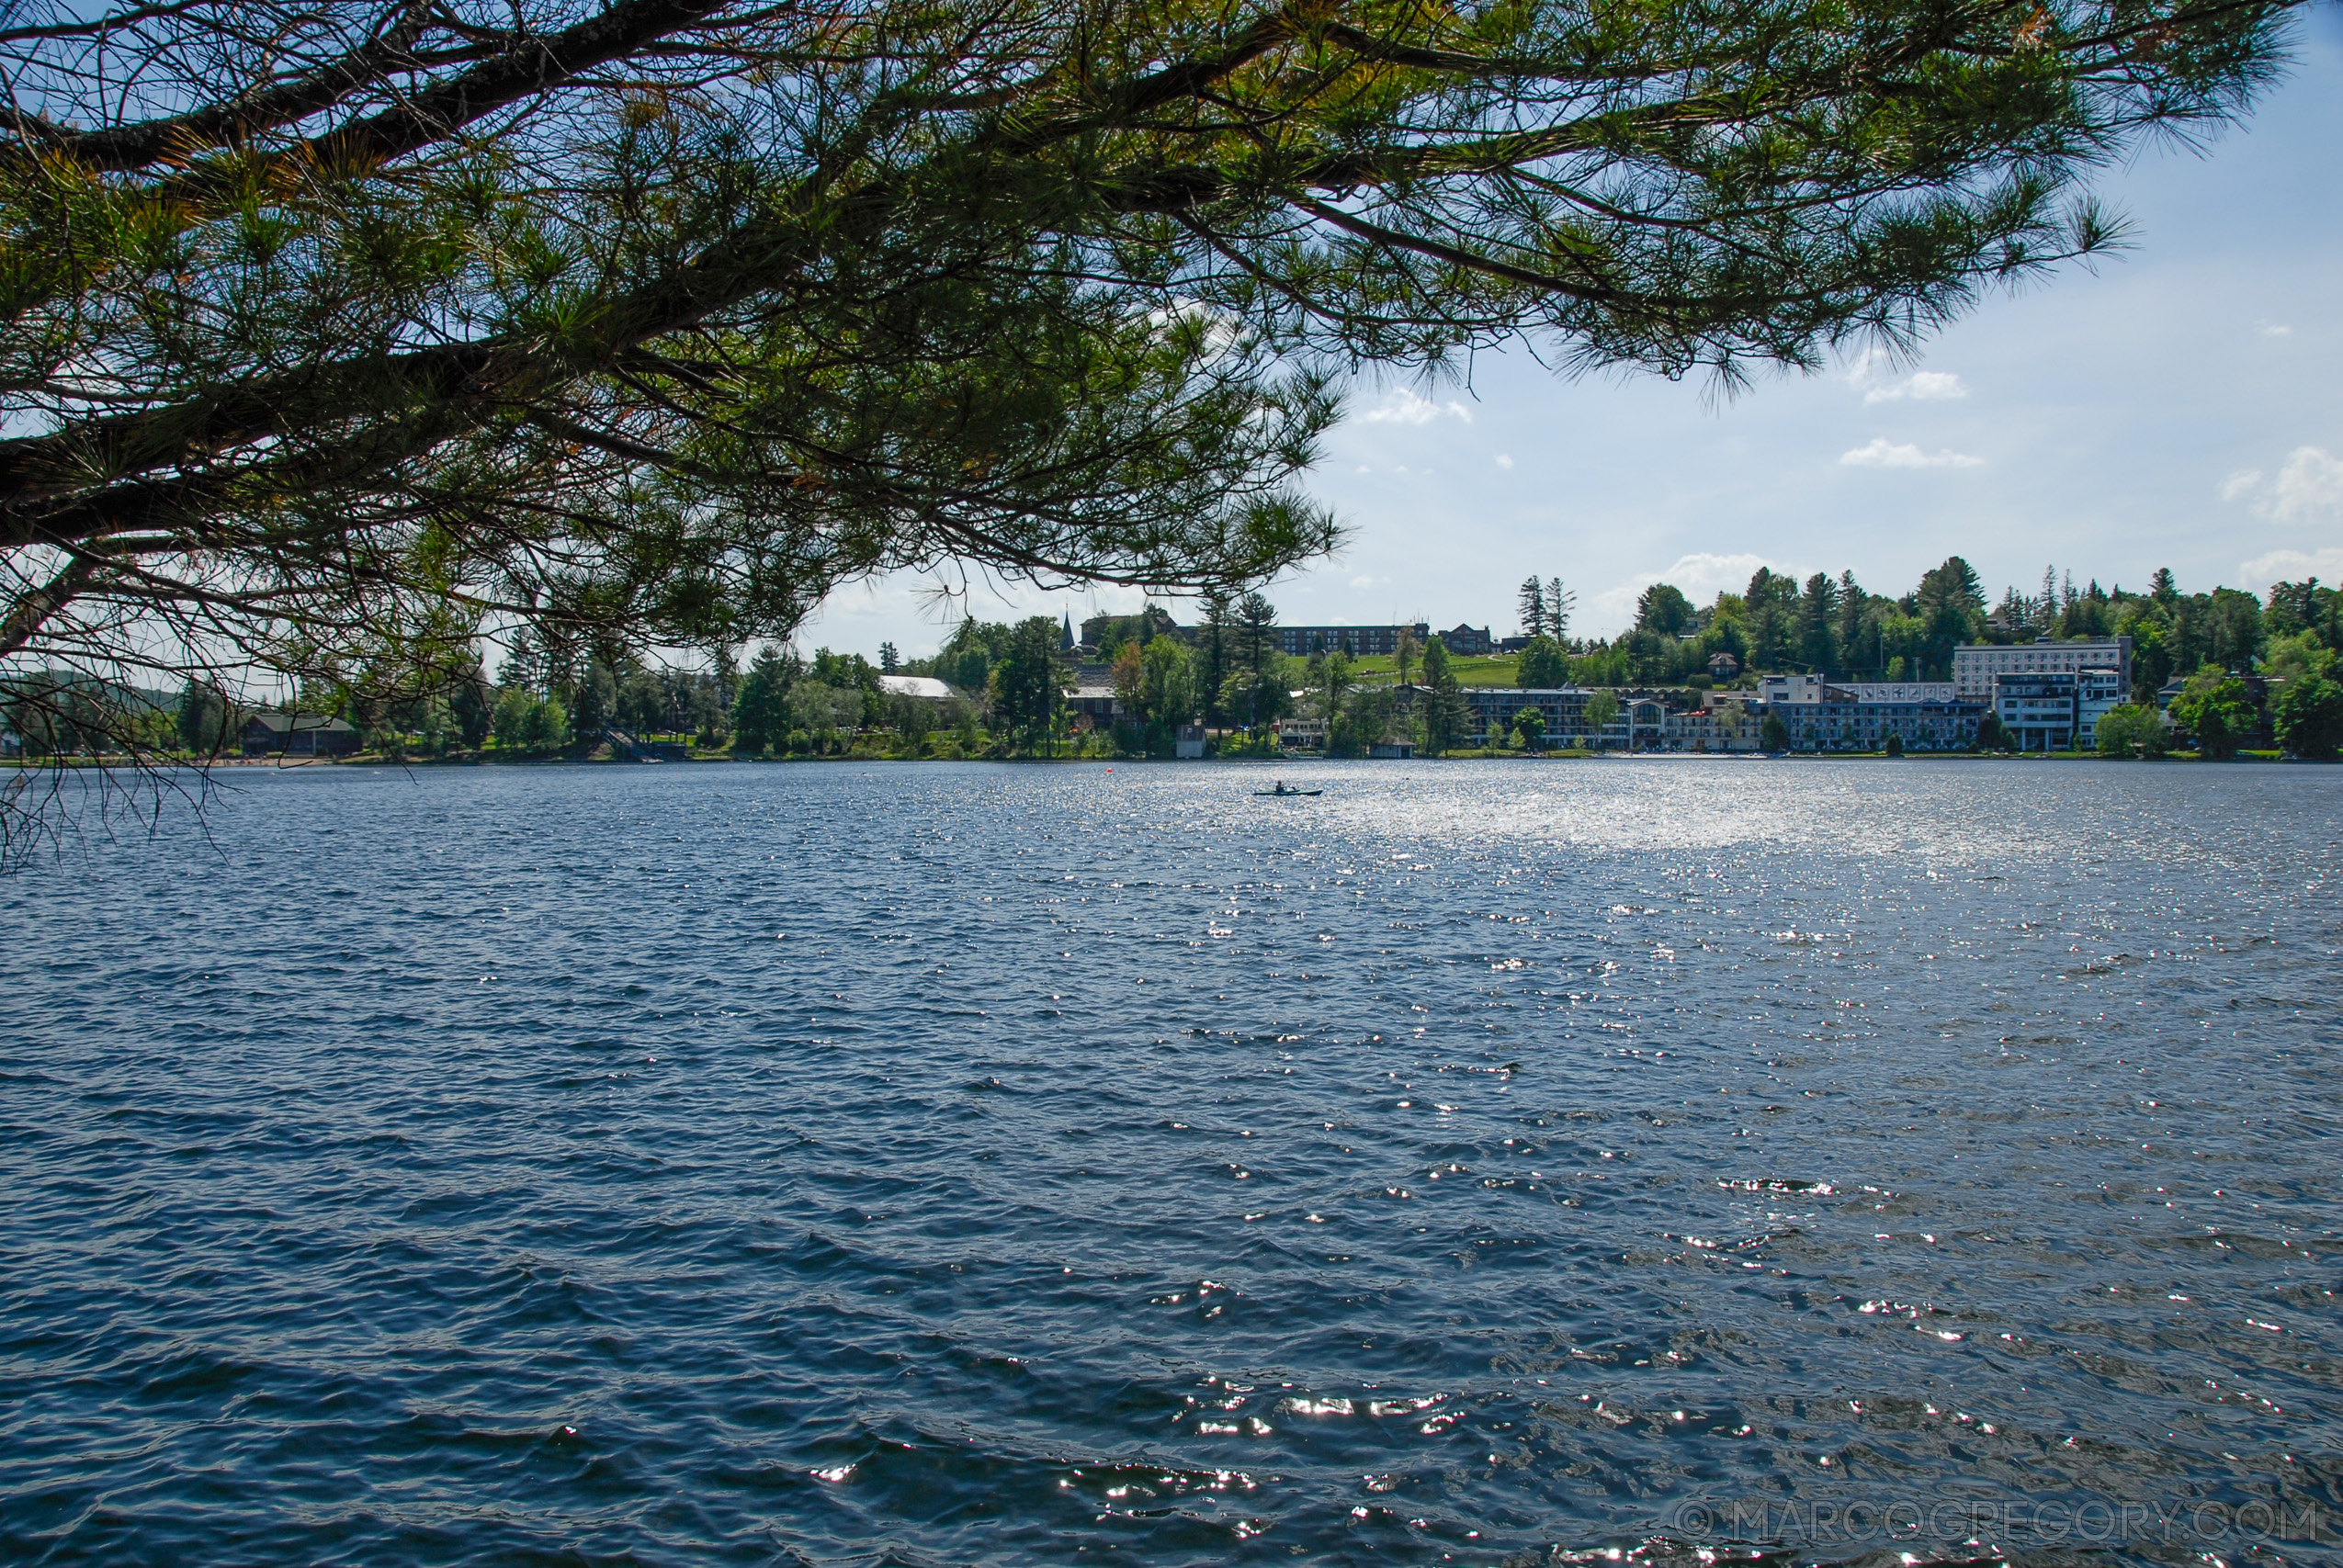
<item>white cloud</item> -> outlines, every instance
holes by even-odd
[[[1903,468],[1972,468],[1983,466],[1985,460],[1978,457],[1945,450],[1929,454],[1914,444],[1893,444],[1884,435],[1866,446],[1843,453],[1839,461],[1844,466]]]
[[[1459,401],[1452,400],[1442,403],[1423,397],[1406,388],[1396,388],[1382,404],[1357,416],[1363,423],[1423,425],[1447,414],[1467,423],[1473,421],[1472,412]]]
[[[2247,587],[2258,591],[2281,581],[2299,581],[2315,575],[2329,582],[2343,578],[2343,547],[2328,547],[2314,552],[2288,549],[2273,551],[2241,564],[2237,570]]]
[[[1604,591],[1580,608],[1587,624],[1574,629],[1574,634],[1610,635],[1633,625],[1636,604],[1644,590],[1658,582],[1667,582],[1681,590],[1695,605],[1710,602],[1719,591],[1740,592],[1760,567],[1783,571],[1779,563],[1755,554],[1721,555],[1706,552],[1681,556],[1665,570],[1639,572],[1624,582]]]
[[[1355,590],[1364,590],[1371,589],[1376,584],[1374,576],[1363,574],[1351,580],[1348,586]]]
[[[1886,355],[1875,350],[1864,353],[1851,364],[1846,378],[1850,386],[1863,392],[1866,405],[1898,400],[1948,400],[1966,398],[1970,392],[1956,373],[1938,371],[1919,371],[1897,379],[1887,375],[1892,363]]]
[[[2258,329],[2261,336],[2279,337],[2290,335],[2292,330],[2291,325],[2263,321]]]
[[[1944,400],[1966,398],[1969,394],[1957,374],[1947,372],[1919,372],[1905,379],[1873,387],[1866,390],[1864,400],[1867,405],[1908,399],[1916,400]]]
[[[2276,479],[2273,496],[2257,507],[2265,514],[2287,522],[2309,521],[2315,518],[2343,516],[2343,462],[2320,447],[2303,446],[2293,450]]]
[[[2305,446],[2293,449],[2273,480],[2267,482],[2260,469],[2241,469],[2230,475],[2222,487],[2222,499],[2233,502],[2251,495],[2253,511],[2259,516],[2285,523],[2343,521],[2343,462],[2322,447]]]
[[[1498,454],[1495,458],[1495,462],[1500,468],[1509,469],[1514,467],[1514,460],[1510,455],[1502,454]]]

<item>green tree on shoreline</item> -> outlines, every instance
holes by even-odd
[[[2333,761],[2343,746],[2343,684],[2321,673],[2306,673],[2286,682],[2272,706],[2275,732],[2282,749],[2303,760]]]
[[[1454,671],[1443,640],[1435,635],[1425,646],[1422,661],[1423,694],[1421,722],[1424,752],[1436,758],[1455,748],[1464,737],[1469,717],[1461,685]]]
[[[1004,657],[990,673],[990,694],[994,728],[1012,750],[1036,756],[1051,746],[1064,723],[1067,683],[1058,651],[1058,626],[1046,616],[1034,616],[1016,625]]]

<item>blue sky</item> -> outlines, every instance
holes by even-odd
[[[1703,601],[1764,564],[1797,573],[1851,569],[1868,589],[1902,592],[1948,553],[1966,555],[1996,597],[2006,584],[2036,587],[2045,565],[2134,587],[2168,565],[2187,588],[2254,587],[2310,573],[2343,581],[2343,10],[2324,6],[2303,19],[2294,70],[2247,121],[2202,152],[2153,144],[2098,181],[2099,194],[2132,223],[2130,250],[1984,302],[1902,366],[1842,361],[1817,376],[1768,376],[1721,405],[1703,385],[1642,377],[1560,379],[1520,353],[1481,356],[1468,385],[1360,384],[1309,484],[1350,525],[1339,557],[1269,589],[1288,623],[1463,622],[1511,630],[1514,588],[1530,572],[1561,576],[1578,595],[1580,636],[1620,630],[1641,587],[1664,579]],[[843,591],[806,629],[803,641],[873,655],[886,639],[911,656],[931,651],[945,632],[919,581],[904,576]],[[979,615],[1136,609],[1137,593],[976,594]]]

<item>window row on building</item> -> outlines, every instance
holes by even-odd
[[[1396,654],[1402,633],[1411,635],[1418,648],[1421,648],[1431,636],[1428,622],[1409,625],[1367,626],[1285,626],[1274,627],[1280,651],[1290,657],[1306,658],[1318,653],[1340,651],[1350,657]],[[1450,645],[1451,652],[1462,651]]]
[[[1757,750],[1761,743],[1761,716],[1746,705],[1729,700],[1697,709],[1677,710],[1657,697],[1629,696],[1619,703],[1616,714],[1600,728],[1590,723],[1587,709],[1593,692],[1582,687],[1544,688],[1467,687],[1464,693],[1476,733],[1511,732],[1527,710],[1538,713],[1548,745],[1598,747],[1604,750],[1694,751]]]
[[[1953,652],[1953,684],[1962,698],[1982,702],[1993,699],[1997,676],[2077,675],[2085,671],[2111,671],[2127,692],[2132,684],[2132,638],[2126,637],[2039,641],[2022,644],[1960,644]]]

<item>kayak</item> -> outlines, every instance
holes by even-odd
[[[1285,790],[1260,791],[1252,792],[1257,797],[1280,797],[1314,796],[1322,795],[1322,789],[1286,789]]]

